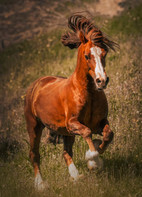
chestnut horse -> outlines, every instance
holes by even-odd
[[[70,48],[78,48],[77,66],[72,75],[68,78],[50,76],[42,77],[34,82],[28,89],[25,100],[25,109],[24,107],[26,122],[30,140],[30,158],[34,168],[35,174],[35,186],[39,191],[45,187],[40,173],[40,161],[39,146],[43,128],[46,127],[52,130],[58,134],[63,136],[64,145],[63,156],[68,167],[69,173],[74,180],[78,179],[79,175],[78,171],[73,162],[72,157],[72,149],[75,139],[75,135],[80,135],[87,142],[89,149],[86,153],[86,159],[88,162],[88,167],[91,169],[100,164],[99,154],[103,153],[113,138],[113,133],[110,128],[107,118],[108,112],[108,106],[105,94],[103,90],[107,85],[109,79],[106,74],[105,69],[105,58],[108,52],[109,48],[114,50],[116,43],[110,40],[87,18],[81,15],[72,15],[68,20],[68,26],[73,31],[64,34],[61,39],[62,43]],[[95,146],[92,140],[92,133],[102,135],[103,139],[99,145]]]

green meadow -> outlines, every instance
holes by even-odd
[[[87,145],[81,137],[76,137],[76,141],[73,148],[74,156],[74,161],[80,173],[85,175],[77,182],[70,182],[68,171],[62,156],[63,144],[56,145],[45,143],[45,137],[46,129],[44,130],[40,148],[41,160],[41,170],[44,181],[48,182],[49,188],[45,189],[42,193],[37,193],[34,189],[34,172],[28,157],[29,153],[29,141],[23,112],[24,98],[27,88],[33,81],[42,76],[51,75],[55,75],[69,77],[75,68],[77,59],[77,49],[72,50],[62,45],[60,40],[62,33],[66,31],[60,28],[34,38],[8,47],[0,52],[0,115],[1,119],[0,124],[1,128],[0,133],[0,197],[58,197],[56,196],[65,197],[115,197],[138,197],[142,196],[142,162],[141,115],[142,69],[142,3],[138,7],[125,11],[120,15],[106,20],[104,16],[94,18],[98,26],[103,22],[105,33],[120,45],[120,49],[117,49],[116,52],[110,51],[106,58],[106,70],[110,80],[107,88],[105,91],[108,99],[109,107],[109,119],[110,125],[115,134],[113,142],[101,157],[104,162],[104,166],[103,170],[89,171],[84,158],[85,152],[88,148]],[[93,138],[100,137],[94,135]]]

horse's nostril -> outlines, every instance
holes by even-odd
[[[107,85],[109,81],[109,77],[107,77],[106,82]]]
[[[98,78],[97,77],[96,82],[97,84],[101,84],[103,82]]]

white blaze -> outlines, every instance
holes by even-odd
[[[91,54],[94,56],[96,64],[95,70],[96,78],[100,78],[100,77],[105,80],[106,78],[106,76],[104,72],[103,66],[101,62],[101,54],[102,52],[100,48],[96,46],[94,47],[93,47],[89,50],[91,50]]]

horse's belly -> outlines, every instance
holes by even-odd
[[[56,130],[61,127],[65,127],[65,117],[64,112],[61,106],[54,106],[49,103],[48,104],[48,105],[41,106],[43,105],[39,104],[40,108],[37,107],[37,118],[38,116],[43,123],[44,124],[48,127],[54,130]]]
[[[60,127],[65,127],[65,114],[63,108],[61,104],[56,101],[59,100],[55,97],[54,99],[50,99],[50,97],[46,97],[49,99],[45,99],[41,97],[40,98],[35,104],[35,111],[36,117],[38,117],[44,125],[51,129],[56,130]],[[54,100],[55,98],[55,102]]]

